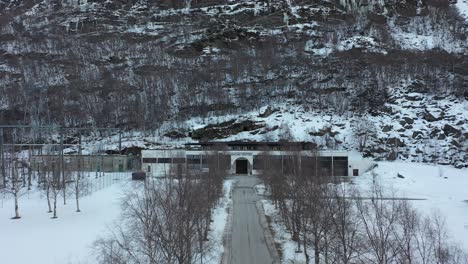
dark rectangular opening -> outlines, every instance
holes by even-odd
[[[248,174],[248,161],[246,160],[236,160],[236,174]]]
[[[158,158],[158,163],[171,163],[171,158]]]
[[[258,156],[254,156],[253,159],[253,169],[256,170],[263,170],[264,168],[263,162],[262,158]]]
[[[231,164],[230,163],[231,159],[230,155],[219,154],[219,168],[223,170],[227,170],[231,168]]]
[[[143,163],[157,163],[157,158],[143,158]]]
[[[186,161],[186,159],[184,158],[173,158],[172,161],[172,163],[181,164],[185,163]]]
[[[359,170],[357,169],[353,169],[353,176],[359,176]]]
[[[319,172],[321,175],[319,176],[332,176],[332,157],[319,157]]]
[[[348,176],[348,158],[346,157],[334,157],[334,176]]]

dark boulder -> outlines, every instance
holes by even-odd
[[[168,137],[174,139],[178,139],[187,137],[185,133],[181,131],[173,130],[174,131],[170,131],[164,134],[165,137]]]
[[[259,117],[264,118],[265,118],[278,111],[277,109],[272,109],[271,107],[267,107],[264,112],[259,114]]]
[[[430,138],[435,138],[439,135],[440,131],[438,128],[434,128],[431,132],[430,134]]]
[[[435,117],[432,113],[426,111],[423,116],[423,119],[427,121],[432,122],[438,121],[443,119],[443,115],[442,113],[439,117]]]
[[[191,138],[198,140],[203,140],[220,139],[228,137],[228,136],[237,134],[241,132],[252,131],[265,127],[265,124],[262,122],[256,122],[248,120],[237,122],[234,120],[229,121],[218,124],[209,125],[203,128],[198,129],[193,131]]]
[[[387,139],[387,144],[392,146],[403,147],[405,146],[404,140],[403,142],[401,139],[394,137],[390,138]]]
[[[388,160],[392,161],[397,159],[398,153],[394,151],[391,151],[387,157],[387,161]]]
[[[400,122],[401,125],[404,126],[407,124],[411,125],[412,123],[413,125],[414,121],[412,118],[407,117],[403,117],[403,118]]]
[[[446,124],[443,129],[444,133],[446,136],[450,136],[457,137],[457,138],[461,136],[461,131],[459,129],[455,128],[452,126],[448,124]]]
[[[413,93],[406,95],[405,99],[406,98],[409,101],[418,101],[422,100],[422,95],[418,93]]]
[[[309,132],[309,135],[314,136],[320,136],[320,137],[328,134],[329,135],[332,137],[333,137],[339,134],[340,133],[336,131],[332,131],[332,128],[330,127],[325,127],[315,132]]]
[[[412,135],[412,138],[415,139],[421,139],[423,136],[424,135],[423,132],[419,131],[414,131]]]
[[[392,130],[393,128],[393,126],[391,125],[386,125],[382,128],[382,132],[388,132]]]

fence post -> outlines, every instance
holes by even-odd
[[[5,167],[4,162],[5,164],[4,153],[4,139],[3,128],[0,128],[0,155],[1,171],[3,180],[3,184],[2,182],[4,189],[6,186],[6,174]]]
[[[66,183],[64,165],[64,151],[63,153],[64,148],[63,143],[64,145],[64,135],[63,128],[61,127],[59,128],[60,136],[60,152],[59,159],[60,157],[59,163],[61,176],[62,180],[63,196],[63,201],[65,205],[66,203]]]

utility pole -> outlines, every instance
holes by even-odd
[[[334,177],[335,176],[334,173],[334,155],[332,150],[331,161],[331,173],[332,175],[330,176]]]
[[[59,162],[60,170],[62,181],[63,197],[63,201],[65,205],[66,203],[66,184],[64,168],[64,156],[63,147],[64,135],[63,128],[61,127],[59,128],[60,138],[60,145]]]
[[[78,156],[79,154],[78,161],[78,178],[80,181],[81,176],[81,172],[84,171],[83,157],[82,154],[82,141],[81,130],[79,133],[79,142],[78,149],[79,147]]]
[[[0,156],[1,170],[3,181],[3,186],[5,189],[6,185],[6,176],[5,167],[4,150],[4,137],[3,128],[0,128]]]
[[[122,143],[121,145],[122,141],[122,132],[123,131],[119,130],[119,155],[122,155]]]

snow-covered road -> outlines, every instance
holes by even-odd
[[[232,228],[230,237],[231,241],[227,256],[228,260],[223,263],[238,264],[267,264],[276,263],[277,259],[272,243],[268,241],[268,228],[266,228],[266,220],[263,212],[259,212],[257,208],[257,203],[259,203],[259,198],[255,191],[254,187],[258,182],[258,178],[251,176],[240,176],[236,177],[238,181],[234,188],[232,193],[233,201],[233,211]]]

